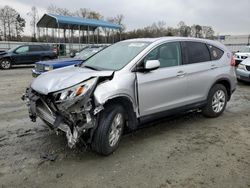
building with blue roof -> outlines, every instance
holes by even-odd
[[[80,27],[80,30],[92,30],[92,31],[99,27],[103,28],[116,29],[114,30],[121,29],[121,26],[117,24],[101,20],[92,19],[80,18],[82,17],[67,16],[51,14],[44,14],[42,18],[38,21],[37,26],[37,27],[52,28],[69,29],[67,28],[78,30]]]

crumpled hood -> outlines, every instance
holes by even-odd
[[[71,67],[67,67],[44,73],[36,78],[32,83],[30,87],[39,93],[47,95],[49,93],[65,89],[75,85],[84,81],[92,77],[112,76],[113,72],[114,71],[97,71],[85,68],[79,67],[69,66]]]

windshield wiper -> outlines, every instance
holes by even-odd
[[[83,67],[87,68],[98,71],[100,70],[98,68],[86,65],[87,66],[83,66]]]

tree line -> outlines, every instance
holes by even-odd
[[[128,38],[148,37],[155,37],[172,36],[191,37],[201,38],[214,39],[214,35],[215,33],[212,27],[210,26],[203,26],[194,24],[190,26],[186,25],[183,21],[180,21],[177,27],[167,27],[166,22],[162,21],[158,21],[160,22],[154,23],[150,26],[145,27],[141,29],[137,29],[132,31],[126,32],[124,38],[130,39]]]
[[[0,25],[1,23],[0,30],[0,40],[8,40],[10,41],[15,40],[20,41],[22,37],[22,33],[23,33],[26,22],[24,18],[22,18],[18,12],[13,8],[9,6],[4,6],[4,7],[0,9]]]
[[[195,24],[191,25],[186,25],[185,22],[181,21],[178,23],[177,27],[168,27],[165,21],[161,21],[157,22],[143,28],[137,29],[130,31],[126,31],[126,27],[124,23],[125,16],[121,14],[111,17],[106,18],[98,12],[85,8],[81,8],[76,11],[71,11],[66,8],[61,8],[54,5],[47,6],[47,13],[51,13],[61,15],[70,16],[74,16],[91,19],[104,20],[121,25],[122,27],[118,31],[114,32],[110,30],[102,29],[98,28],[96,33],[91,35],[94,41],[95,37],[99,37],[99,41],[102,43],[108,43],[131,38],[150,37],[175,36],[192,37],[214,39],[215,32],[211,26],[204,26]],[[46,32],[40,28],[36,28],[36,25],[40,18],[37,9],[34,5],[31,9],[27,14],[30,18],[30,25],[32,36],[24,36],[24,29],[26,26],[26,20],[13,8],[7,5],[0,9],[0,40],[17,41],[37,41],[41,42],[48,41],[56,42],[55,36],[55,32],[56,31],[52,30],[52,35],[48,36],[49,35],[45,36]],[[78,37],[74,36],[75,30],[68,31],[65,29],[63,29],[63,34],[59,42],[77,42],[79,41]],[[82,43],[88,42],[85,35],[83,34],[80,39]],[[67,32],[70,32],[70,37],[67,37]]]

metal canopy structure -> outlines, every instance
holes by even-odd
[[[99,28],[102,28],[104,32],[104,37],[107,44],[107,40],[108,41],[105,35],[106,35],[107,31],[113,33],[113,43],[114,41],[114,30],[118,30],[122,28],[120,25],[113,23],[101,20],[93,19],[88,19],[79,17],[59,15],[53,14],[44,14],[42,18],[40,19],[36,25],[38,29],[38,34],[40,38],[40,28],[44,28],[46,30],[45,31],[43,29],[43,35],[46,31],[46,40],[48,43],[49,32],[49,28],[50,30],[52,35],[54,38],[56,33],[56,37],[57,45],[59,49],[59,53],[60,53],[60,49],[62,45],[66,45],[61,43],[61,39],[60,34],[62,30],[63,32],[64,43],[68,43],[66,41],[66,33],[68,33],[68,41],[70,48],[70,50],[73,50],[71,44],[73,43],[75,30],[79,30],[78,37],[78,50],[80,50],[82,46],[82,42],[80,41],[84,41],[84,36],[86,39],[86,44],[95,43],[95,38],[96,40],[97,45],[99,41],[99,36],[100,32]],[[89,34],[92,33],[92,35]],[[92,42],[91,40],[92,37]]]
[[[113,29],[121,29],[121,27],[120,25],[105,21],[102,20],[90,19],[83,18],[70,16],[66,16],[51,14],[44,14],[42,18],[38,21],[37,26],[38,27],[48,28],[65,29],[69,29],[67,28],[78,30],[89,30],[93,31],[97,28],[99,27]]]

